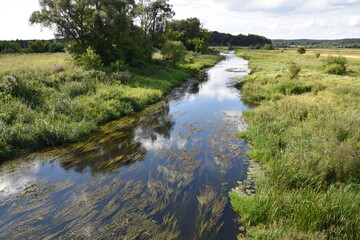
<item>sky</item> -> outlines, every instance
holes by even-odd
[[[360,38],[360,0],[169,0],[176,14],[174,19],[183,19],[191,17],[196,17],[200,19],[204,27],[211,31],[216,31],[234,34],[255,34],[262,35],[271,39],[297,39],[301,38],[314,39],[330,39],[353,38]],[[42,29],[38,26],[30,26],[28,19],[33,11],[39,10],[39,0],[0,0],[0,40],[31,39],[49,39],[53,38],[53,34],[51,30],[47,29]]]

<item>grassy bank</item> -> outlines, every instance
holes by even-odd
[[[247,76],[240,85],[244,100],[260,105],[253,111],[244,113],[250,125],[246,132],[239,133],[239,136],[246,137],[254,148],[248,154],[252,159],[261,163],[263,170],[254,172],[256,195],[246,195],[246,182],[230,193],[233,207],[239,214],[249,239],[360,239],[360,86],[360,59],[348,58],[348,71],[342,75],[332,75],[324,72],[321,67],[324,57],[317,58],[311,55],[299,55],[296,51],[282,50],[267,51],[242,49],[236,53],[250,60],[251,75]],[[300,66],[301,70],[298,76],[291,80],[288,72],[290,60]],[[359,55],[359,50],[347,51],[345,55]],[[341,50],[336,50],[337,54],[342,55]]]
[[[177,66],[156,59],[154,64],[140,68],[122,72],[86,71],[73,65],[68,59],[70,55],[64,54],[51,54],[5,55],[0,56],[0,161],[14,157],[45,146],[51,146],[74,141],[96,129],[99,124],[138,111],[148,105],[158,101],[174,87],[179,85],[185,80],[203,68],[215,65],[221,58],[214,55],[198,55],[189,53],[185,62]]]

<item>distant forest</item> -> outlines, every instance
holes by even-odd
[[[42,53],[49,52],[53,53],[58,52],[64,52],[65,48],[64,41],[62,40],[15,40],[13,41],[0,41],[0,53]]]
[[[278,39],[272,40],[273,45],[277,47],[288,47],[300,45],[300,46],[304,46],[310,48],[318,48],[333,47],[354,48],[360,48],[360,38],[353,38],[349,39],[328,40],[318,40],[306,39],[288,40],[284,40]]]
[[[266,44],[271,44],[272,42],[271,40],[265,37],[253,34],[244,35],[240,34],[238,35],[234,35],[227,33],[222,33],[215,31],[214,30],[211,34],[209,41],[209,45],[212,46],[262,46]]]

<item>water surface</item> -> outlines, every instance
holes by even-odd
[[[239,231],[235,213],[231,209],[228,196],[229,190],[245,179],[248,166],[248,160],[245,155],[247,143],[234,137],[234,133],[243,130],[246,126],[241,117],[242,111],[250,109],[242,101],[238,91],[233,86],[236,80],[248,74],[247,61],[239,58],[231,52],[223,55],[227,58],[210,69],[198,79],[191,79],[181,87],[174,90],[166,100],[151,106],[139,113],[104,125],[94,134],[73,145],[32,154],[26,157],[2,164],[0,168],[0,239],[235,239]]]

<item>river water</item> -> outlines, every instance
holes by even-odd
[[[191,79],[182,86],[176,89],[163,101],[147,108],[141,112],[104,125],[96,133],[83,139],[78,143],[59,148],[45,150],[0,165],[0,239],[208,239],[236,239],[239,229],[235,214],[230,207],[228,191],[246,178],[249,160],[245,155],[247,148],[246,141],[235,138],[234,133],[242,130],[247,126],[242,119],[242,111],[250,109],[242,101],[239,92],[233,86],[237,79],[250,73],[246,61],[235,56],[233,52],[223,54],[226,58],[197,79]]]

